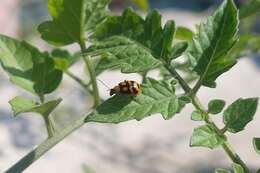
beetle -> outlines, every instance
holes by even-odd
[[[114,95],[115,94],[128,94],[136,96],[140,94],[142,91],[140,84],[138,82],[130,80],[126,80],[122,82],[121,82],[116,86],[114,88],[110,89],[110,96]]]

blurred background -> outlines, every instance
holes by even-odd
[[[116,125],[106,124],[87,124],[60,143],[24,172],[29,173],[42,173],[46,172],[53,173],[59,172],[68,173],[85,173],[91,170],[95,173],[199,173],[214,172],[214,168],[230,168],[230,161],[221,149],[211,150],[203,148],[189,148],[189,140],[193,128],[201,123],[190,121],[190,115],[193,110],[192,106],[187,106],[181,114],[168,121],[164,121],[158,114],[145,119],[141,122],[131,121]],[[33,114],[27,114],[14,119],[8,101],[18,95],[29,95],[10,83],[6,74],[0,69],[0,172],[4,171],[28,152],[36,145],[42,142],[46,137],[44,124],[38,116]],[[28,41],[32,44],[46,50],[50,49],[46,43],[39,38],[37,27],[41,22],[49,18],[47,8],[47,0],[0,0],[0,33]],[[260,96],[260,83],[259,54],[255,51],[245,57],[241,58],[238,63],[230,72],[223,75],[217,80],[218,85],[217,89],[202,88],[198,95],[206,106],[209,100],[214,98],[225,99],[229,104],[240,97],[251,97]],[[218,0],[149,0],[149,8],[155,8],[161,11],[164,21],[174,19],[179,26],[185,26],[195,30],[195,25],[205,20],[222,1]],[[63,97],[63,103],[56,109],[54,118],[58,121],[61,128],[82,115],[92,103],[92,99],[89,94],[82,90],[76,83],[66,76],[64,76],[63,82],[53,97]],[[245,131],[241,132],[236,135],[228,134],[232,145],[251,168],[258,169],[260,164],[260,157],[253,151],[252,138],[260,135],[260,112],[259,108],[255,118],[247,127]],[[133,74],[122,74],[117,71],[102,73],[98,78],[112,87],[124,79],[141,80],[140,76]],[[259,34],[260,30],[259,13],[242,20],[240,34],[246,34],[250,33]],[[110,7],[114,13],[119,13],[126,7],[131,5],[136,8],[130,1],[122,0],[114,0]],[[85,74],[83,66],[81,61],[72,67],[73,72],[80,75],[84,78]],[[99,88],[103,99],[108,98],[107,88],[100,84]],[[235,1],[240,8],[247,0]],[[77,46],[73,45],[65,48],[72,50],[77,50]],[[214,117],[221,128],[221,117]],[[147,4],[142,4],[143,10],[148,8]],[[145,13],[140,9],[140,13]],[[155,75],[151,72],[150,76]]]

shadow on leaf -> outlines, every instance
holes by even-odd
[[[119,111],[127,105],[133,100],[133,96],[128,95],[124,94],[119,94],[121,95],[117,95],[109,99],[98,107],[96,110],[99,114],[108,114],[115,113]]]

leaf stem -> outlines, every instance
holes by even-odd
[[[93,95],[93,92],[90,88],[88,84],[87,84],[81,79],[75,75],[71,72],[67,70],[68,71],[65,71],[66,74],[74,80],[88,92],[92,95]]]
[[[81,127],[85,122],[84,121],[86,117],[89,114],[87,114],[83,116],[78,120],[72,123],[65,128],[59,132],[55,133],[53,137],[46,140],[39,145],[25,156],[11,167],[5,172],[7,173],[19,173],[23,171],[33,163],[37,160],[44,154],[70,134],[74,131]]]
[[[191,89],[184,79],[182,78],[174,68],[169,65],[165,64],[165,68],[169,71],[176,80],[178,80],[179,83],[183,89],[187,94],[190,94],[191,90]]]
[[[196,94],[200,88],[202,84],[203,79],[201,76],[198,81],[195,85],[193,89],[192,88],[192,93]]]
[[[165,64],[165,68],[171,73],[176,80],[178,80],[181,86],[186,93],[186,94],[190,95],[192,102],[193,106],[199,111],[205,114],[205,120],[204,118],[205,123],[214,127],[217,132],[222,134],[225,135],[223,131],[219,129],[216,125],[210,118],[208,113],[204,107],[202,105],[199,100],[196,96],[196,94],[199,89],[200,84],[196,85],[193,90],[189,87],[189,86],[184,80],[178,73],[176,70],[169,65]],[[226,142],[222,144],[222,148],[223,148],[225,152],[233,162],[238,164],[242,166],[246,173],[250,173],[250,170],[239,156],[232,148],[228,141],[226,141]]]
[[[226,142],[222,144],[222,147],[226,153],[234,163],[236,163],[243,167],[243,168],[245,172],[246,173],[250,173],[250,171],[248,167],[246,165],[241,159],[238,154],[234,151],[233,150],[231,146],[228,142]]]
[[[141,73],[142,81],[143,83],[146,78],[148,73],[148,72],[149,71],[146,71]]]
[[[221,129],[219,130],[224,134],[227,130],[227,126],[226,125]]]
[[[43,119],[45,124],[48,136],[48,138],[54,137],[53,136],[55,132],[55,125],[53,120],[50,114],[49,113],[47,114],[42,114]],[[44,104],[45,100],[44,95],[42,95],[41,94],[40,99],[41,104]]]
[[[100,102],[99,93],[97,83],[95,70],[89,56],[82,55],[85,63],[88,69],[89,75],[90,73],[90,78],[93,89],[94,103],[94,107],[98,106]],[[81,41],[80,43],[81,51],[84,52],[86,51],[86,46],[84,41]]]
[[[46,127],[48,135],[48,138],[52,138],[54,136],[55,130],[52,122],[50,118],[50,114],[49,116],[43,116],[43,117]]]
[[[39,97],[41,103],[43,104],[45,101],[45,99],[44,94],[40,94]]]

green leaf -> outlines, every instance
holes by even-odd
[[[242,7],[241,5],[239,16],[241,20],[242,19],[248,17],[257,13],[258,12],[259,14],[260,4],[260,0],[251,0],[251,1],[246,4],[245,3]]]
[[[215,100],[211,100],[208,105],[208,112],[212,114],[217,114],[221,112],[225,106],[225,102],[224,100],[216,99]]]
[[[144,84],[141,85],[142,89],[142,93],[138,96],[134,97],[130,95],[124,94],[117,95],[107,100],[99,106],[97,107],[95,111],[85,118],[85,122],[115,123],[118,123],[126,121],[135,119],[139,121],[146,117],[156,113],[161,113],[164,119],[170,119],[184,107],[183,103],[179,101],[176,95],[174,89],[169,81],[157,81],[153,79],[147,79]]]
[[[192,67],[200,76],[199,84],[210,87],[216,87],[215,81],[217,78],[219,76],[230,69],[230,68],[236,64],[236,60],[225,56],[237,41],[238,23],[239,23],[238,14],[238,10],[234,4],[233,0],[225,0],[223,4],[217,9],[213,16],[209,17],[206,23],[200,25],[198,32],[193,38],[190,44],[188,52],[188,56]]]
[[[61,46],[66,45],[84,40],[84,35],[85,31],[90,32],[100,23],[104,20],[108,13],[107,5],[109,2],[109,0],[72,0],[74,1],[68,0],[48,0],[48,9],[52,17],[52,21],[47,21],[42,23],[38,28],[39,32],[40,32],[43,39],[48,42],[52,44]]]
[[[179,96],[179,100],[185,104],[191,103],[191,98],[190,97],[186,95],[181,95],[183,96]],[[177,83],[177,81],[173,80],[172,85],[178,84]]]
[[[27,111],[32,109],[32,108],[37,106],[37,102],[36,104],[33,100],[18,96],[13,99],[9,101],[9,103],[11,106],[14,113],[14,116],[16,116],[21,113],[23,113]]]
[[[192,112],[191,119],[195,121],[203,121],[205,117],[204,114],[199,111],[196,110]]]
[[[40,104],[35,102],[32,100],[22,97],[18,96],[11,100],[9,102],[11,106],[14,113],[14,116],[18,116],[17,115],[22,113],[33,112],[38,113],[44,116],[48,116],[58,105],[62,100],[63,99],[59,99],[51,101],[45,103],[40,105]]]
[[[35,112],[40,114],[44,116],[48,116],[59,104],[62,100],[63,99],[59,99],[55,100],[49,101],[39,106],[35,107],[31,110],[31,112]]]
[[[41,53],[39,50],[25,42],[21,42],[6,36],[0,35],[0,61],[5,71],[7,71],[9,75],[11,81],[15,84],[23,88],[32,93],[42,96],[49,93],[53,92],[59,85],[62,79],[62,71],[55,69],[54,62],[47,53]]]
[[[222,169],[217,169],[216,168],[215,173],[232,173],[228,170]]]
[[[252,120],[255,113],[256,113],[258,102],[258,98],[250,98],[244,99],[240,98],[231,104],[224,112],[224,122],[228,131],[234,133],[236,133],[243,130],[248,123]]]
[[[94,173],[94,171],[88,166],[84,164],[83,167],[83,172],[86,173]]]
[[[260,138],[254,138],[253,141],[254,148],[257,153],[260,154]]]
[[[188,28],[179,26],[176,31],[175,39],[188,41],[192,40],[194,34],[193,31]]]
[[[148,11],[149,7],[149,3],[148,0],[130,0],[131,2],[141,9],[145,11]]]
[[[83,1],[86,5],[85,14],[86,12],[85,21],[85,30],[88,32],[93,32],[98,24],[100,24],[109,14],[108,4],[110,3],[110,0],[83,0]],[[67,0],[67,1],[71,3],[71,1]],[[72,0],[74,1],[76,0]]]
[[[122,37],[113,37],[108,40],[108,39],[99,44],[97,43],[93,47],[92,45],[91,49],[95,49],[100,51],[101,54],[103,59],[99,62],[99,66],[101,66],[103,70],[114,68],[121,68],[122,73],[131,73],[147,71],[160,65],[161,64],[158,60],[154,59],[152,55],[146,50],[133,42]],[[101,53],[107,52],[104,54]]]
[[[240,35],[240,37],[239,39],[231,50],[227,55],[227,57],[231,57],[235,59],[238,59],[242,57],[254,57],[251,55],[258,54],[260,51],[260,35],[252,34],[243,34],[245,35]]]
[[[242,166],[238,164],[234,163],[233,162],[232,166],[234,170],[234,173],[245,173],[245,172]]]
[[[214,129],[214,128],[209,125],[202,125],[204,126],[200,126],[194,129],[191,139],[190,144],[191,147],[207,147],[211,149],[213,149],[219,146],[225,142],[226,140],[225,136],[222,134],[218,134]]]
[[[174,37],[175,31],[175,23],[172,21],[168,21],[163,29],[161,26],[161,16],[158,12],[154,10],[149,13],[144,20],[141,16],[131,9],[124,10],[123,16],[112,16],[108,17],[106,21],[97,27],[96,31],[92,38],[95,39],[92,46],[88,50],[86,53],[92,55],[97,55],[104,54],[109,58],[106,62],[107,69],[113,67],[120,67],[123,73],[142,72],[147,71],[157,67],[162,63],[156,59],[166,59],[170,56],[172,49],[172,41]]]
[[[76,55],[72,55],[66,50],[59,49],[55,48],[51,53],[52,57],[53,58],[55,63],[55,67],[60,70],[65,71],[71,66],[77,62],[80,58],[80,56]]]
[[[172,44],[175,33],[175,22],[173,21],[168,21],[165,25],[163,31],[163,36],[162,49],[160,54],[160,58],[164,58],[165,59],[171,55],[172,51]]]
[[[113,56],[109,56],[102,54],[104,55],[102,55],[98,57],[92,58],[92,62],[95,68],[95,72],[97,76],[98,75],[107,70],[107,69],[112,70],[117,70],[121,69],[119,67],[121,66],[114,66],[110,64],[112,63],[113,65]]]
[[[169,58],[170,56],[170,60],[176,59],[177,58],[181,56],[186,50],[188,46],[187,42],[178,42],[180,43],[176,43],[172,49]]]

